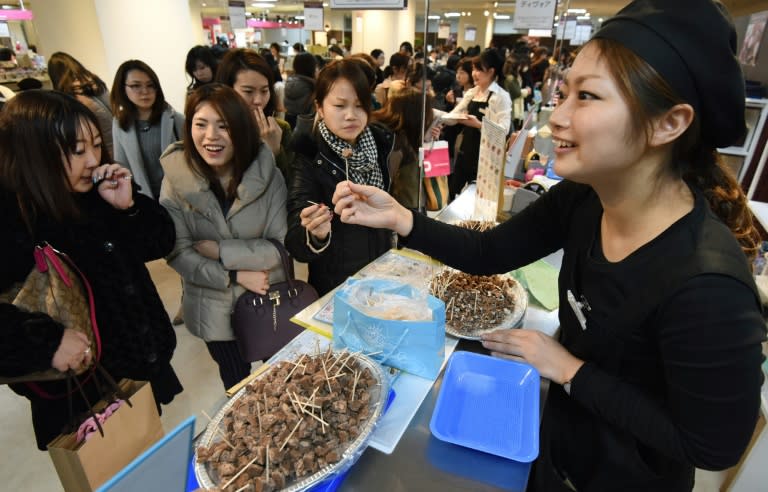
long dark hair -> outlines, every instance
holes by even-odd
[[[758,250],[760,238],[747,205],[747,198],[733,175],[725,166],[712,143],[704,140],[701,135],[699,115],[697,114],[689,127],[673,145],[671,166],[674,174],[702,190],[713,212],[727,225],[739,242],[746,255],[752,259]],[[652,67],[626,47],[611,39],[595,38],[588,43],[594,43],[609,70],[630,110],[631,134],[645,135],[646,141],[650,140],[653,119],[663,114],[675,105],[686,103]]]
[[[218,83],[202,85],[188,97],[185,105],[184,150],[187,163],[193,172],[208,182],[213,193],[220,199],[231,199],[237,197],[237,189],[246,170],[256,158],[262,144],[254,114],[239,95],[231,87]],[[223,189],[216,174],[197,151],[191,134],[194,116],[201,105],[206,103],[210,104],[226,123],[234,151],[232,165],[233,175],[227,189]]]
[[[88,70],[76,59],[67,53],[61,52],[55,52],[50,58],[48,62],[48,72],[53,88],[56,90],[73,95],[80,94],[91,97],[97,97],[103,95],[107,90],[105,82],[96,75]]]
[[[155,99],[149,121],[152,125],[158,122],[167,106],[159,79],[154,71],[145,62],[138,60],[129,60],[120,65],[116,73],[111,91],[110,100],[113,114],[117,120],[120,127],[126,132],[130,127],[138,118],[138,111],[136,107],[130,100],[127,95],[126,88],[126,82],[128,73],[133,70],[144,72],[155,86]]]
[[[382,123],[395,132],[403,132],[410,147],[416,152],[421,145],[423,138],[423,131],[421,125],[421,118],[419,112],[416,108],[422,108],[422,90],[415,87],[407,87],[398,91],[391,91],[383,108],[373,113],[372,117],[374,121]],[[433,120],[433,113],[431,109],[432,101],[431,95],[427,94],[425,127],[429,129]]]
[[[187,55],[185,63],[185,70],[191,79],[191,81],[187,88],[189,90],[193,90],[203,84],[194,75],[197,62],[200,61],[211,69],[213,78],[212,82],[215,78],[218,62],[211,48],[207,46],[197,45],[190,49]]]
[[[270,96],[269,102],[264,109],[265,115],[272,116],[275,111],[277,102],[276,95],[274,89],[275,77],[272,69],[265,59],[252,49],[238,48],[227,52],[223,58],[217,69],[216,82],[224,84],[230,87],[234,87],[238,72],[245,70],[252,70],[257,72],[264,76],[268,81]]]
[[[30,90],[19,93],[5,105],[0,115],[0,183],[7,189],[17,194],[19,206],[25,221],[31,227],[40,216],[47,216],[58,222],[79,218],[80,213],[72,192],[65,166],[70,166],[70,157],[76,150],[78,137],[82,137],[82,127],[90,123],[98,130],[99,126],[95,116],[88,108],[71,96],[57,91]],[[102,148],[100,165],[111,161],[106,148]]]

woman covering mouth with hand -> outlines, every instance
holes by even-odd
[[[245,290],[265,294],[269,286],[285,279],[278,250],[267,239],[283,240],[286,232],[286,186],[282,175],[276,167],[273,155],[266,144],[260,140],[253,112],[232,88],[216,83],[200,87],[186,99],[184,142],[169,148],[160,159],[165,172],[160,202],[168,210],[176,225],[177,239],[173,250],[167,258],[169,265],[179,272],[184,282],[183,313],[189,331],[204,340],[213,359],[219,366],[220,375],[225,388],[233,386],[250,373],[250,363],[241,359],[230,322],[230,315],[234,302]]]
[[[156,404],[167,404],[183,389],[170,363],[177,340],[166,311],[145,264],[169,254],[174,242],[174,226],[167,212],[153,200],[136,192],[128,169],[109,161],[95,115],[74,97],[55,91],[32,90],[20,93],[5,106],[0,116],[0,227],[5,235],[0,247],[3,260],[0,264],[0,376],[12,377],[53,368],[63,372],[89,365],[95,356],[113,378],[150,381]],[[87,279],[92,291],[100,343],[91,348],[87,336],[43,313],[20,309],[10,303],[36,263],[32,252],[44,241],[68,256]],[[63,380],[9,385],[13,391],[29,399],[37,447],[43,451],[73,417],[88,410],[85,400],[77,395],[67,398],[68,384]],[[88,371],[78,376],[90,403],[108,396]]]

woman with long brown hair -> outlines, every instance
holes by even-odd
[[[129,170],[110,161],[107,153],[102,151],[103,139],[94,113],[71,96],[54,91],[29,90],[17,95],[0,114],[0,223],[5,239],[0,245],[0,298],[14,299],[14,284],[24,282],[34,265],[33,251],[43,241],[68,255],[89,282],[93,294],[95,315],[101,342],[101,365],[117,380],[123,378],[150,381],[157,404],[167,404],[183,389],[170,363],[176,343],[174,330],[145,264],[169,254],[174,242],[174,226],[166,211],[153,200],[135,192]],[[43,312],[30,312],[0,301],[0,375],[10,377],[53,368],[64,371],[88,365],[94,356],[84,334],[60,323]],[[11,390],[29,399],[38,448],[44,450],[72,416],[88,410],[83,398],[72,396],[73,407],[68,406],[67,384],[60,380],[34,384],[12,384]],[[79,377],[92,404],[106,396],[87,370]]]
[[[286,185],[269,148],[259,139],[255,118],[251,110],[234,90],[222,84],[214,83],[200,87],[188,97],[185,110],[184,142],[169,148],[160,159],[165,171],[160,202],[170,213],[176,226],[176,244],[167,258],[169,265],[180,273],[184,281],[183,318],[190,332],[204,340],[213,359],[219,366],[220,375],[225,388],[231,387],[250,373],[250,363],[241,359],[230,322],[230,314],[235,301],[246,290],[264,294],[270,285],[285,280],[278,250],[267,239],[283,240],[286,230]]]
[[[419,164],[419,150],[423,141],[422,120],[414,109],[421,107],[423,102],[421,89],[416,87],[407,87],[397,91],[391,91],[384,107],[372,114],[373,121],[384,125],[395,132],[395,143],[389,163],[389,167],[392,180],[391,194],[399,203],[408,208],[418,209],[422,205],[419,201],[419,188],[422,188],[421,199],[423,203],[424,197],[423,188]],[[433,112],[431,108],[432,97],[427,93],[425,128],[429,128],[433,120]]]
[[[695,469],[720,470],[736,465],[749,442],[760,412],[762,345],[766,331],[749,262],[759,242],[742,189],[717,156],[716,148],[734,144],[744,133],[744,80],[735,53],[735,30],[721,4],[710,0],[637,0],[610,19],[581,50],[566,77],[559,104],[550,119],[555,147],[555,171],[565,179],[527,208],[497,228],[481,233],[434,222],[404,209],[380,190],[342,182],[335,195],[336,211],[346,223],[389,227],[405,238],[405,243],[461,270],[476,274],[507,272],[561,248],[564,252],[559,279],[560,301],[560,333],[557,339],[531,329],[500,330],[483,336],[483,346],[497,356],[527,362],[551,382],[541,428],[540,452],[528,490],[540,491],[691,491]]]

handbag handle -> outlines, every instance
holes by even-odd
[[[294,271],[293,262],[283,244],[279,241],[275,239],[271,238],[265,238],[275,246],[278,251],[280,255],[284,271],[286,275],[286,279],[291,289],[295,289],[295,283],[294,285],[295,276]]]

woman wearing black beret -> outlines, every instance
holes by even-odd
[[[561,327],[557,339],[526,329],[497,331],[484,337],[483,345],[497,356],[526,361],[551,381],[542,424],[540,453],[532,473],[529,491],[690,491],[693,486],[695,468],[721,470],[735,465],[748,445],[759,414],[765,327],[748,260],[756,253],[758,239],[742,189],[718,159],[715,149],[733,144],[744,132],[744,80],[735,54],[736,35],[723,6],[711,0],[635,1],[606,23],[582,49],[567,76],[559,105],[550,118],[556,155],[555,171],[566,179],[518,215],[494,229],[481,233],[439,223],[404,209],[381,190],[342,182],[333,199],[343,222],[395,229],[409,247],[419,249],[454,267],[475,274],[506,273],[562,248],[565,253],[559,278]]]

